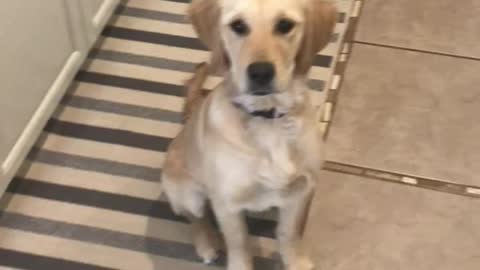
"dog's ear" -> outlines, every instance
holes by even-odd
[[[210,65],[213,71],[222,71],[227,65],[227,61],[223,43],[220,36],[220,18],[221,12],[218,0],[192,0],[188,12],[188,17],[201,41],[209,48],[212,54],[211,57],[211,61]]]
[[[316,54],[328,44],[331,38],[335,25],[337,17],[337,12],[335,7],[332,3],[321,0],[305,0],[305,26],[303,39],[296,58],[296,67],[295,72],[300,75],[304,75],[308,72],[312,65],[313,60]]]

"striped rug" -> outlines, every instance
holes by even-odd
[[[111,269],[140,270],[159,269],[186,270],[217,269],[225,264],[224,259],[212,266],[203,265],[195,255],[189,235],[189,227],[183,218],[174,215],[163,197],[159,179],[167,145],[181,127],[182,85],[185,79],[189,78],[196,64],[206,60],[208,53],[197,39],[191,27],[183,18],[188,0],[130,0],[120,5],[115,16],[103,32],[102,39],[92,51],[88,60],[46,127],[19,173],[0,202],[0,269],[76,270]],[[352,0],[337,0],[340,13],[335,35],[330,45],[315,58],[315,65],[310,76],[316,104],[321,104],[325,96],[324,86],[329,83],[339,46],[348,22]],[[248,221],[252,241],[255,247],[256,269],[272,269],[276,264],[273,231],[275,226],[274,213],[249,214]],[[221,78],[212,77],[206,84],[210,90]]]

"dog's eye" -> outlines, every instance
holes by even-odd
[[[280,19],[277,23],[275,27],[275,32],[285,35],[291,32],[295,25],[295,22],[292,21],[288,19]]]
[[[243,36],[248,34],[249,30],[248,26],[246,24],[243,20],[239,19],[237,19],[230,24],[230,29],[231,27],[232,31],[239,35]]]

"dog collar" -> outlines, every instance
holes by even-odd
[[[271,110],[261,110],[250,112],[248,113],[251,115],[255,117],[260,117],[268,119],[274,119],[283,117],[286,114],[282,113],[278,113],[276,109],[274,108],[269,109]]]
[[[286,114],[284,113],[280,113],[275,109],[277,108],[273,108],[266,110],[261,110],[251,111],[253,112],[248,111],[241,105],[234,102],[233,104],[234,106],[235,107],[254,117],[261,117],[267,119],[275,119],[283,117]]]

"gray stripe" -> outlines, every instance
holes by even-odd
[[[146,80],[127,77],[101,73],[86,71],[79,71],[76,76],[75,80],[79,81],[111,86],[132,90],[137,90],[152,93],[158,94],[171,95],[180,97],[184,97],[184,87],[180,85],[159,82]]]
[[[156,108],[133,105],[114,102],[78,96],[70,95],[66,95],[62,101],[62,104],[77,108],[99,111],[131,116],[162,121],[170,122],[175,123],[182,123],[182,117],[181,113],[172,111],[164,110]]]
[[[88,264],[79,262],[71,261],[60,258],[56,258],[32,254],[24,252],[0,248],[0,266],[8,266],[10,270],[16,269],[17,270],[56,270],[60,269],[77,270],[115,270],[115,269]]]
[[[182,243],[125,233],[109,230],[88,226],[55,221],[42,218],[33,217],[15,213],[1,212],[0,226],[20,230],[58,237],[119,248],[168,257],[200,263],[200,261],[196,255],[194,247],[189,244]],[[275,261],[271,259],[258,257],[256,260],[256,269],[271,269]],[[216,263],[219,265],[225,265],[225,258],[223,257]]]
[[[188,24],[188,23],[184,15],[170,13],[158,11],[131,7],[124,6],[120,6],[117,10],[116,14],[119,15],[144,18],[156,20],[167,21],[175,23]]]
[[[44,129],[46,131],[67,137],[71,137],[88,140],[133,147],[162,152],[166,151],[172,139],[170,138],[152,135],[121,129],[116,129],[76,123],[51,118],[48,122]]]
[[[148,31],[116,26],[110,25],[105,27],[102,33],[103,36],[136,41],[152,43],[153,44],[160,44],[164,45],[197,50],[207,51],[207,47],[197,38],[184,36],[175,34],[170,34],[155,32]]]
[[[140,55],[116,51],[106,50],[93,49],[88,57],[92,58],[96,58],[106,60],[140,65],[158,68],[174,70],[186,72],[193,72],[197,64],[175,60],[173,60],[144,55]]]
[[[124,163],[74,155],[36,148],[34,148],[28,155],[28,160],[54,165],[78,169],[90,171],[93,171],[115,175],[123,176],[133,178],[150,181],[159,181],[161,172],[161,169]]]
[[[311,89],[315,91],[319,91],[319,92],[323,91],[325,83],[324,81],[320,80],[313,79],[309,79],[308,81],[308,85],[310,88]]]

